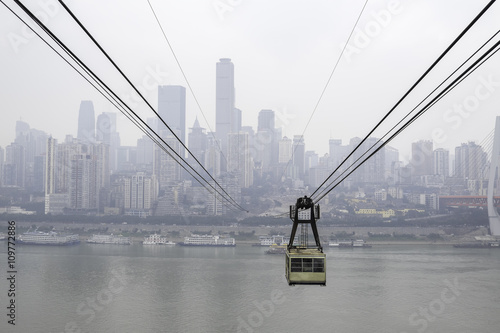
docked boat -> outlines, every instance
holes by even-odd
[[[462,243],[454,244],[453,247],[458,248],[500,248],[500,243],[497,241],[493,241],[491,242],[476,242]]]
[[[34,231],[21,234],[17,239],[17,244],[43,245],[71,245],[80,243],[79,235],[73,234],[59,234],[53,231],[49,232]]]
[[[286,254],[287,244],[277,245],[278,244],[274,244],[269,247],[269,249],[264,253],[269,254]]]
[[[125,237],[121,235],[96,235],[94,234],[91,238],[87,239],[86,243],[97,244],[108,244],[125,245],[129,245],[132,243],[129,237]]]
[[[348,247],[352,246],[352,241],[350,240],[337,240],[333,241],[330,241],[329,244],[330,247],[339,247],[344,246]]]
[[[162,235],[157,234],[153,234],[149,236],[144,238],[143,245],[175,245],[175,243],[171,241],[168,241],[167,238],[163,237],[160,236]]]
[[[232,247],[236,246],[235,239],[233,238],[224,238],[217,235],[192,235],[189,237],[185,237],[183,242],[180,243],[180,245],[185,246],[206,246],[227,247]]]
[[[354,240],[344,241],[338,242],[338,243],[337,247],[342,248],[371,248],[372,246],[368,244],[363,240],[361,239],[357,239],[359,240]]]
[[[366,243],[364,240],[360,239],[358,240],[353,240],[352,245],[352,247],[356,247],[371,248],[372,246]]]

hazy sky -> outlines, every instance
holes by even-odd
[[[202,127],[215,129],[215,65],[219,58],[231,58],[235,66],[236,106],[243,111],[243,124],[256,127],[258,111],[271,108],[277,115],[277,124],[284,126],[284,134],[291,136],[302,133],[365,0],[292,1],[288,0],[196,0],[170,1],[150,0],[200,103],[208,125],[188,90],[186,124],[191,127],[197,115]],[[450,0],[386,1],[370,0],[333,78],[305,133],[306,150],[315,150],[322,155],[327,152],[329,138],[341,138],[345,144],[352,137],[365,135],[484,6],[488,1],[454,1]],[[15,121],[20,119],[60,139],[66,134],[76,135],[80,100],[93,100],[96,112],[119,112],[40,40],[28,33],[21,22],[4,7],[0,5],[0,111],[0,146],[4,147],[14,140]],[[146,1],[91,0],[66,2],[113,58],[156,107],[158,83],[187,86]],[[493,128],[495,116],[500,114],[500,54],[496,55],[390,144],[400,150],[402,159],[407,159],[411,142],[421,139],[435,139],[435,147],[452,148],[469,140],[482,141]],[[51,29],[123,97],[135,100],[130,89],[106,60],[88,40],[55,0],[24,0],[25,4],[46,21]],[[481,44],[500,28],[500,4],[496,3],[413,94],[391,120],[398,120]],[[135,145],[140,133],[121,115],[118,125],[123,145]],[[144,118],[153,116],[142,103],[132,102]],[[13,1],[4,1],[20,13]]]

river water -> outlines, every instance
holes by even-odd
[[[327,286],[288,286],[284,276],[284,257],[280,255],[265,255],[265,248],[246,246],[231,248],[205,248],[132,245],[128,246],[81,244],[69,247],[18,246],[16,256],[16,326],[8,323],[7,245],[0,243],[0,303],[2,310],[0,332],[135,332],[398,332],[498,332],[500,328],[500,249],[461,249],[445,246],[387,245],[364,249],[349,249],[327,248]]]

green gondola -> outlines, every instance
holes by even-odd
[[[296,205],[290,206],[290,217],[293,221],[293,225],[289,243],[286,252],[285,273],[287,281],[289,285],[301,284],[318,285],[326,285],[326,255],[323,251],[320,241],[316,225],[316,221],[320,216],[319,205],[314,205],[311,199],[306,197],[299,198]],[[303,228],[305,224],[310,224],[312,229],[315,240],[315,247],[309,247],[307,243],[307,230],[303,229],[301,241],[299,245],[293,245],[298,224],[301,224]]]

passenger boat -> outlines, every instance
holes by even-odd
[[[277,245],[278,244],[274,244],[269,247],[269,249],[264,253],[269,254],[286,254],[287,244]]]
[[[49,232],[34,231],[30,232],[29,231],[20,235],[17,239],[18,244],[43,245],[71,245],[80,243],[79,235],[73,234],[67,235],[59,234],[53,231]]]
[[[132,243],[129,237],[124,237],[121,235],[96,235],[94,234],[91,238],[87,239],[86,243],[97,244],[108,244],[125,245],[129,245]]]
[[[348,247],[352,246],[352,241],[350,240],[337,240],[333,241],[330,241],[329,243],[329,247],[333,247],[350,246]]]
[[[357,239],[359,240],[342,241],[338,243],[338,247],[341,248],[371,248],[372,246],[368,244],[363,240],[361,239]]]
[[[180,243],[181,246],[205,246],[232,247],[236,246],[235,239],[233,238],[224,238],[217,235],[192,235],[189,237],[185,237],[183,242]]]
[[[168,241],[167,238],[163,237],[160,236],[162,235],[157,234],[153,234],[148,237],[145,237],[143,243],[143,245],[175,245],[175,243],[171,241]]]
[[[462,243],[454,244],[453,247],[458,248],[500,248],[499,243],[500,242],[494,241],[490,242],[478,242]]]

